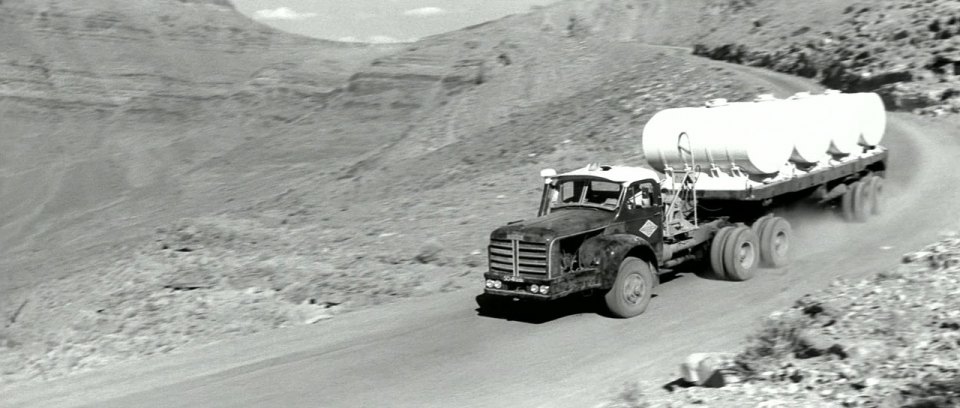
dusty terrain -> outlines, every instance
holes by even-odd
[[[472,311],[487,233],[498,224],[532,215],[539,195],[537,172],[542,166],[566,169],[591,161],[640,162],[638,133],[648,116],[665,107],[695,104],[716,96],[738,99],[773,90],[782,96],[816,85],[688,57],[686,50],[643,46],[647,43],[688,46],[707,35],[719,40],[738,36],[722,1],[571,1],[407,45],[372,47],[315,41],[280,33],[250,22],[222,2],[151,2],[150,19],[139,12],[140,3],[4,1],[0,6],[2,38],[30,39],[6,44],[12,57],[0,72],[3,111],[1,266],[0,387],[21,401],[50,406],[49,392],[61,392],[59,404],[91,402],[142,391],[116,406],[183,402],[209,406],[211,397],[228,406],[263,403],[269,394],[287,406],[325,403],[357,406],[388,401],[411,406],[438,402],[438,379],[467,406],[496,402],[476,384],[500,388],[524,378],[542,387],[517,394],[533,406],[564,373],[573,406],[597,396],[573,390],[576,381],[597,386],[642,370],[648,378],[665,378],[681,354],[702,346],[730,349],[759,317],[827,281],[834,273],[809,259],[749,286],[732,287],[687,276],[668,286],[646,320],[613,323],[580,309],[558,315],[547,326],[480,318]],[[952,161],[954,123],[927,124],[902,116],[892,130],[902,169],[891,184],[912,194],[895,194],[891,212],[925,206],[927,210],[856,230],[870,237],[853,252],[871,258],[865,263],[831,246],[853,237],[828,217],[811,224],[805,256],[829,260],[854,278],[897,258],[879,247],[905,244],[885,238],[907,228],[915,232],[908,244],[919,247],[940,225],[936,212],[949,213],[949,200],[923,201],[918,196],[942,194],[929,179]],[[104,379],[105,371],[52,383],[36,383],[107,365],[132,375]],[[725,328],[715,313],[736,308],[735,294],[747,289],[757,306],[731,313]],[[304,370],[315,383],[337,386],[321,396],[295,390]],[[487,350],[529,366],[518,372],[484,357]],[[205,376],[188,395],[159,387]],[[577,357],[551,365],[554,352],[534,345],[551,343]],[[691,293],[726,307],[705,309],[685,300]],[[381,384],[382,394],[365,393],[360,378]],[[608,341],[611,332],[616,341],[600,351],[583,346]],[[690,316],[690,327],[679,327],[670,315]],[[406,383],[383,366],[405,367]],[[638,349],[635,339],[653,334],[655,340]],[[667,333],[686,338],[681,349]],[[831,239],[815,236],[827,224]],[[148,394],[155,387],[171,401]]]

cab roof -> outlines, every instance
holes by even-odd
[[[619,183],[630,183],[637,181],[648,179],[652,179],[658,181],[662,178],[660,174],[650,168],[626,166],[588,165],[588,166],[565,173],[560,174],[556,177],[596,177]]]

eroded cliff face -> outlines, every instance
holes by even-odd
[[[18,286],[18,276],[38,275],[42,263],[76,263],[75,255],[96,245],[120,242],[166,220],[190,213],[222,210],[224,201],[256,194],[249,190],[222,187],[258,170],[258,162],[221,160],[233,151],[253,150],[252,157],[284,157],[282,153],[272,154],[262,146],[277,144],[265,139],[277,133],[295,133],[310,141],[312,116],[337,94],[357,68],[390,49],[317,40],[284,33],[254,22],[236,11],[228,1],[4,0],[0,4],[0,253],[6,286]]]
[[[141,113],[160,120],[163,115],[194,111],[198,101],[229,98],[240,92],[255,90],[268,86],[286,86],[307,94],[328,92],[345,79],[345,68],[333,58],[311,76],[277,75],[277,63],[284,70],[292,70],[325,51],[342,51],[352,47],[290,35],[250,21],[233,9],[228,1],[132,1],[86,0],[74,1],[8,0],[0,5],[0,102],[5,114],[47,117],[51,110],[87,114]]]

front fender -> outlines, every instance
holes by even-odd
[[[597,267],[604,288],[612,287],[618,273],[620,265],[625,258],[632,255],[645,260],[657,269],[659,264],[654,247],[649,242],[638,236],[627,234],[613,234],[596,236],[585,241],[577,252],[581,265]]]

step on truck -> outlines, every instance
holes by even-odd
[[[662,274],[681,264],[694,265],[700,277],[741,282],[752,278],[760,267],[779,268],[790,262],[791,226],[787,220],[773,214],[772,210],[802,199],[837,209],[844,219],[860,223],[879,213],[889,151],[879,144],[885,128],[885,111],[876,94],[842,94],[830,92],[822,95],[799,94],[781,101],[764,95],[751,102],[731,103],[721,100],[710,101],[704,107],[671,109],[658,113],[644,126],[642,143],[648,166],[606,165],[595,163],[561,174],[549,168],[541,172],[544,185],[537,218],[509,223],[491,232],[484,292],[477,300],[483,308],[521,308],[525,301],[549,301],[574,295],[595,295],[601,297],[611,315],[625,318],[644,313]]]

